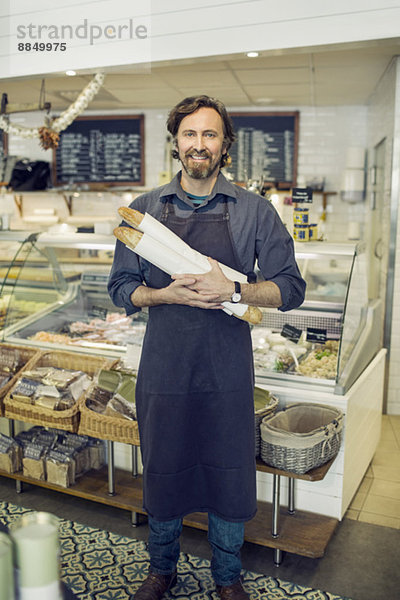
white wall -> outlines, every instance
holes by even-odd
[[[0,4],[0,78],[54,73],[68,69],[93,70],[110,66],[130,64],[144,65],[161,61],[261,50],[298,47],[397,37],[400,9],[397,0],[337,0],[333,3],[326,0],[280,0],[220,0],[216,3],[212,0],[199,1],[195,0],[144,0],[133,2],[129,0],[72,0],[59,6],[52,0],[14,0]],[[66,42],[66,51],[20,51],[17,43]],[[101,37],[90,43],[90,27],[101,29]],[[132,33],[124,29],[117,35],[118,28],[133,22]],[[72,39],[68,29],[62,37],[61,25],[72,26]],[[141,38],[136,33],[136,27],[141,27]],[[77,27],[81,27],[78,37],[75,32]],[[39,25],[42,29],[39,40]]]
[[[391,144],[391,154],[388,158],[391,169],[391,185],[388,206],[388,213],[390,220],[394,259],[394,270],[392,283],[393,287],[392,307],[393,305],[392,320],[390,324],[391,330],[387,399],[387,414],[400,414],[400,286],[400,212],[398,208],[400,196],[400,59],[398,58],[394,64],[391,74],[391,94],[387,99],[388,108],[392,109],[393,122]],[[388,288],[390,293],[392,288]]]

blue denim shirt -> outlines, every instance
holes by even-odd
[[[224,208],[224,200],[228,202],[229,221],[234,245],[242,267],[242,272],[246,274],[254,273],[256,263],[264,279],[275,283],[281,289],[282,305],[279,310],[284,311],[296,308],[303,303],[306,284],[301,276],[295,260],[293,241],[272,204],[264,198],[227,181],[223,174],[219,173],[216,183],[211,193],[200,206],[195,206],[180,185],[180,172],[170,183],[138,197],[129,206],[143,213],[147,212],[155,218],[160,219],[164,204],[168,199],[173,202],[176,215],[182,218],[192,215],[193,211],[220,213]],[[148,263],[117,240],[115,250],[114,260],[110,274],[108,290],[114,304],[124,308],[128,315],[141,310],[132,304],[130,296],[137,287],[145,283],[149,269]]]

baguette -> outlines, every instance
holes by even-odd
[[[248,305],[248,307],[245,313],[241,316],[235,314],[236,317],[252,324],[256,325],[260,323],[261,323],[263,315],[261,310],[257,307]]]
[[[127,207],[120,207],[118,210],[119,215],[130,225],[136,229],[140,229],[140,225],[144,217],[142,213],[134,209]]]
[[[114,229],[114,236],[131,249],[134,250],[143,237],[143,233],[129,227],[118,227]],[[253,324],[259,324],[262,319],[262,311],[258,307],[252,306],[247,306],[247,310],[241,315],[234,313],[236,317]]]
[[[132,228],[124,227],[116,227],[113,232],[116,238],[129,247],[134,250],[137,245],[140,241],[143,235],[144,234]]]

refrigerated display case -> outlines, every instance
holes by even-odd
[[[300,308],[286,313],[271,309],[263,309],[263,322],[252,330],[256,377],[261,380],[273,380],[282,385],[330,390],[337,394],[343,394],[349,389],[380,348],[380,301],[368,302],[367,262],[364,244],[331,244],[316,242],[296,245],[296,258],[301,272],[307,284],[305,301]]]
[[[107,281],[114,248],[114,238],[90,234],[55,235],[46,233],[37,235],[24,243],[24,250],[20,252],[5,274],[3,288],[10,291],[2,337],[9,342],[45,348],[67,349],[114,357],[118,357],[126,353],[127,346],[133,344],[139,347],[142,341],[145,327],[142,315],[138,318],[127,317],[124,312],[113,306],[107,292]],[[19,311],[21,302],[25,302],[26,311],[22,316]]]
[[[332,244],[316,242],[296,245],[296,257],[307,286],[305,302],[299,309],[283,312],[273,309],[263,309],[262,324],[252,327],[256,380],[267,383],[273,381],[281,385],[328,390],[338,395],[346,392],[379,350],[380,344],[379,318],[380,302],[368,302],[367,264],[364,244]],[[8,298],[2,338],[17,344],[27,343],[41,346],[85,350],[92,353],[101,353],[111,356],[122,356],[131,346],[141,347],[147,314],[145,310],[129,318],[112,304],[107,293],[107,282],[114,246],[113,237],[93,234],[75,234],[61,235],[45,233],[31,236],[22,241],[8,267],[2,269],[3,281],[1,295]]]

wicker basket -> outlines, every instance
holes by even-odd
[[[138,425],[137,421],[132,421],[127,419],[115,417],[98,413],[87,407],[87,398],[95,385],[88,389],[86,394],[81,397],[79,402],[80,414],[79,434],[83,434],[102,439],[134,445],[140,445],[139,436]]]
[[[259,399],[264,397],[265,401],[265,406],[255,411],[255,454],[256,458],[260,455],[261,439],[260,425],[263,418],[270,416],[274,413],[278,405],[278,399],[270,394],[268,391],[261,388],[255,387],[254,394],[255,398],[257,397]]]
[[[261,458],[267,464],[280,469],[298,474],[303,474],[327,462],[337,454],[340,448],[343,423],[343,415],[341,411],[333,407],[316,404],[299,403],[291,406],[273,416],[264,418],[260,426],[261,434]]]
[[[21,372],[38,354],[38,350],[34,348],[25,347],[2,343],[0,343],[0,354],[3,349],[8,350],[18,350],[22,366],[20,368],[14,375],[0,390],[0,416],[4,416],[4,406],[3,399],[9,391],[13,386],[19,377]]]
[[[4,400],[5,417],[48,427],[52,427],[61,429],[76,433],[78,430],[80,414],[79,409],[79,399],[72,408],[62,411],[58,411],[38,406],[26,404],[10,397],[17,382],[12,386]],[[57,351],[48,351],[50,352],[39,353],[29,364],[29,368],[50,366],[62,368],[83,371],[92,377],[103,367],[109,364],[106,358],[69,352]],[[27,364],[18,376],[21,377],[28,366]]]

